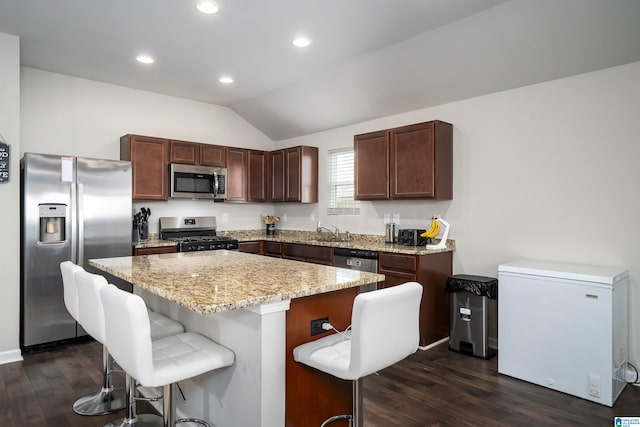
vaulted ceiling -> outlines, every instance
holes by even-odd
[[[640,0],[215,0],[221,9],[216,15],[203,15],[195,10],[197,0],[0,0],[0,32],[20,36],[21,62],[24,66],[230,107],[275,141],[480,95],[633,62],[640,61]],[[308,48],[295,48],[290,41],[301,34],[313,40]],[[139,64],[135,57],[143,52],[154,57],[154,64]],[[233,77],[233,84],[222,84],[217,80],[224,74]]]

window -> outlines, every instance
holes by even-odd
[[[328,174],[329,196],[329,206],[327,212],[328,215],[359,215],[359,201],[354,200],[354,152],[353,148],[344,148],[342,149],[330,150],[328,154]]]

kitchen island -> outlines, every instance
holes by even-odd
[[[333,411],[336,404],[340,410],[350,404],[349,385],[338,384],[315,372],[307,372],[305,381],[285,377],[286,366],[291,366],[291,346],[299,344],[301,332],[311,341],[309,316],[328,317],[334,326],[344,329],[348,325],[353,300],[360,286],[385,280],[383,275],[222,250],[212,251],[98,259],[88,261],[93,267],[134,285],[134,292],[142,296],[150,307],[183,323],[187,330],[201,333],[234,351],[236,359],[232,367],[204,375],[180,383],[187,401],[177,400],[178,413],[207,419],[217,426],[305,426],[308,420],[300,420],[300,413],[290,406],[298,405],[293,397],[308,393],[330,393],[336,388],[337,396],[325,395],[326,405],[318,404],[320,412]],[[320,385],[312,383],[315,377]]]

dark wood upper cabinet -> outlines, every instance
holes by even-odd
[[[318,147],[300,146],[269,152],[240,148],[220,146],[200,143],[134,135],[126,135],[121,138],[121,160],[132,160],[133,180],[133,200],[168,200],[168,163],[221,167],[227,167],[227,202],[286,202],[315,203],[318,199]]]
[[[388,178],[389,164],[389,138],[388,131],[379,131],[370,133],[354,136],[354,173],[355,199],[362,200],[376,200],[389,198],[389,182]]]
[[[268,153],[256,150],[248,150],[247,185],[247,200],[251,202],[263,202],[267,201],[268,197],[267,175],[268,171]]]
[[[302,170],[302,163],[300,147],[296,147],[285,150],[285,163],[287,167],[286,194],[286,202],[292,202],[301,201],[302,197],[302,178],[301,174]]]
[[[286,175],[285,156],[285,150],[279,150],[270,152],[270,168],[271,172],[270,189],[270,196],[269,201],[276,202],[285,202],[285,196]]]
[[[307,146],[296,146],[285,150],[285,168],[286,172],[285,189],[285,201],[290,202],[313,203],[317,202],[318,198],[318,148]]]
[[[355,166],[355,198],[361,200],[403,199],[424,198],[444,200],[453,198],[452,181],[453,172],[452,145],[452,125],[441,121],[433,121],[354,136]]]
[[[198,165],[200,159],[199,144],[190,142],[170,140],[170,163],[188,164],[193,165]]]
[[[199,144],[200,148],[200,165],[207,166],[222,167],[226,167],[226,162],[225,147],[221,146],[205,144]]]
[[[169,145],[169,140],[165,139],[128,134],[121,137],[120,144],[120,156],[121,160],[129,160],[132,164],[132,200],[168,200],[168,195],[167,191],[168,181]]]
[[[226,201],[247,201],[247,163],[248,151],[247,149],[227,147],[226,150],[227,177],[227,197]]]
[[[224,167],[226,163],[225,151],[225,147],[213,145],[192,142],[171,140],[170,143],[170,163],[186,164],[219,167]]]

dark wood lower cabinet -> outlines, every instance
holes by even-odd
[[[352,386],[350,381],[342,380],[293,361],[293,349],[299,345],[326,336],[329,332],[311,337],[311,320],[327,317],[333,326],[340,331],[350,326],[353,301],[357,294],[358,287],[290,300],[292,304],[286,314],[286,404],[285,427],[300,427],[319,426],[323,421],[332,416],[351,412],[352,394]],[[340,427],[347,426],[347,422],[334,422],[332,426]]]
[[[263,245],[264,254],[265,256],[269,256],[278,258],[282,258],[282,243],[280,242],[268,241],[264,241],[264,247]]]
[[[449,336],[449,296],[445,288],[447,279],[452,273],[452,252],[444,252],[426,255],[409,255],[390,253],[380,253],[379,260],[379,272],[385,275],[385,281],[379,286],[385,288],[411,281],[416,281],[423,285],[423,292],[420,310],[420,346],[425,346]]]
[[[331,266],[333,265],[333,247],[327,247],[292,243],[291,243],[283,243],[283,257],[289,259]]]
[[[240,252],[256,254],[262,254],[261,242],[259,241],[248,241],[246,242],[239,242],[238,245],[238,251]]]
[[[177,253],[177,244],[172,246],[147,247],[142,248],[138,248],[134,247],[133,250],[133,256],[144,255],[160,254],[167,253]]]

